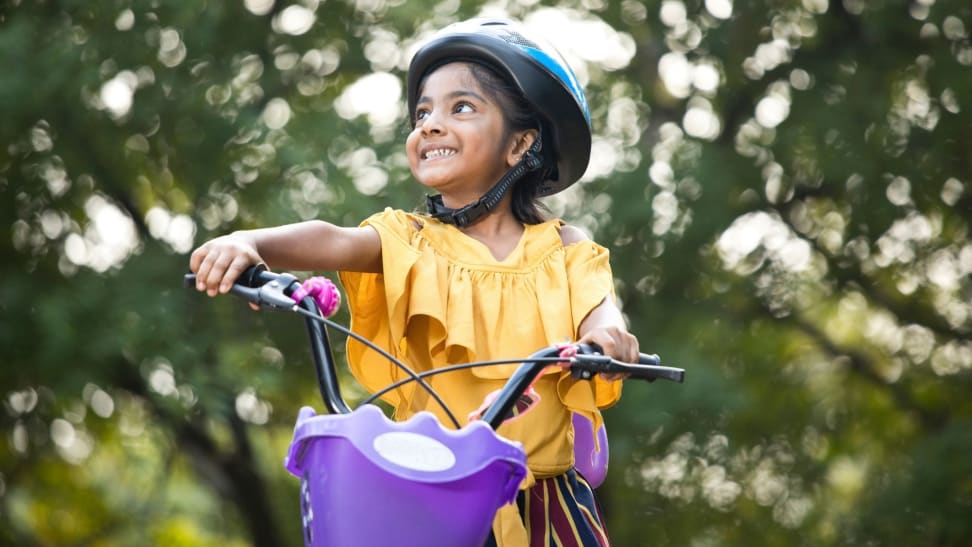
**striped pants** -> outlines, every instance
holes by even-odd
[[[598,503],[590,486],[582,476],[572,469],[564,474],[545,479],[539,479],[534,486],[517,494],[517,505],[529,538],[529,547],[609,547],[610,543]],[[496,542],[491,533],[484,547],[496,547]]]

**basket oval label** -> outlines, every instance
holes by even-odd
[[[453,452],[445,445],[436,439],[420,434],[409,432],[389,432],[378,435],[373,442],[373,447],[378,454],[387,460],[399,466],[418,471],[442,471],[455,466],[456,458]]]

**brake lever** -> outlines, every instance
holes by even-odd
[[[230,292],[246,299],[263,307],[279,309],[293,310],[297,307],[297,303],[293,299],[286,295],[285,290],[292,286],[297,280],[296,276],[288,273],[283,273],[278,276],[278,278],[263,285],[256,289],[236,284],[233,285]]]

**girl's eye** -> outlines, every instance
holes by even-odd
[[[468,103],[458,103],[454,109],[456,113],[466,113],[473,112],[473,107]]]
[[[426,109],[418,109],[415,114],[415,119],[416,121],[420,121],[424,119],[429,116],[429,111]]]

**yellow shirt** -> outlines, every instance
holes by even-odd
[[[374,227],[381,239],[383,273],[339,272],[352,315],[351,328],[419,372],[471,361],[526,357],[545,346],[577,339],[579,325],[591,310],[614,293],[607,249],[587,240],[564,246],[558,233],[564,222],[558,220],[527,226],[515,250],[502,261],[496,260],[486,246],[450,225],[422,216],[388,208],[361,223]],[[534,385],[541,398],[539,405],[523,417],[499,427],[498,434],[523,443],[532,475],[542,478],[563,473],[573,465],[573,434],[569,412],[580,412],[600,426],[601,416],[597,409],[612,405],[620,398],[621,382],[578,381],[567,372],[549,369]],[[517,365],[502,365],[445,373],[428,379],[462,424],[468,413],[479,407],[487,394],[501,387]],[[375,391],[407,376],[392,364],[359,342],[349,339],[347,349],[351,371],[367,390]],[[405,419],[422,409],[436,413],[444,425],[449,423],[441,409],[414,381],[384,396],[395,407],[397,419]]]

